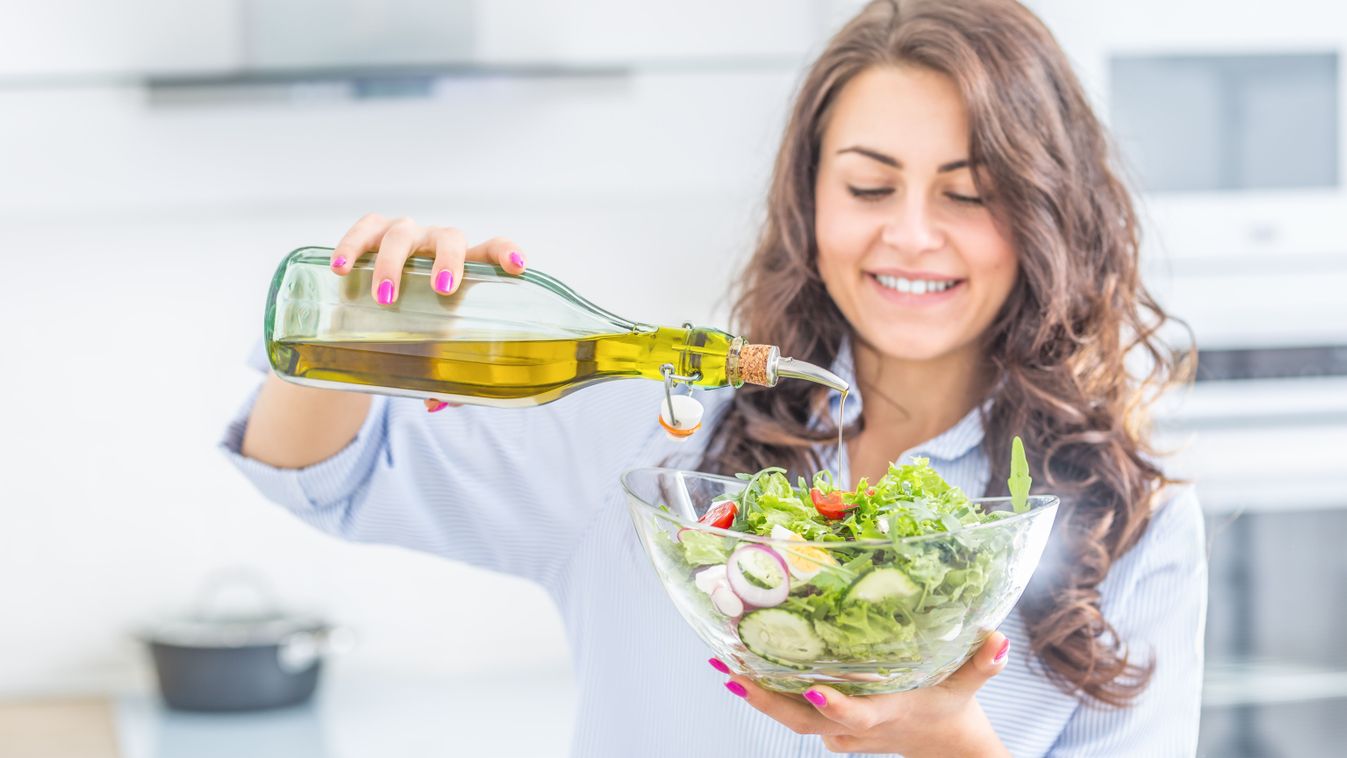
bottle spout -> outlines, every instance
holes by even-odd
[[[849,385],[846,381],[829,371],[810,363],[791,358],[782,357],[777,360],[775,372],[778,377],[785,377],[801,379],[824,385],[838,392],[849,392]]]
[[[734,354],[735,364],[733,371],[741,381],[773,388],[781,377],[797,378],[821,384],[839,392],[847,392],[850,384],[831,372],[808,362],[781,356],[777,347],[769,345],[742,344]]]

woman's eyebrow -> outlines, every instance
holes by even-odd
[[[870,158],[885,165],[902,170],[903,166],[901,162],[895,158],[879,151],[865,147],[856,145],[838,150],[836,154],[855,153]],[[972,163],[967,159],[960,159],[941,165],[937,170],[939,174],[970,167]]]
[[[902,164],[896,158],[872,149],[860,146],[852,146],[838,150],[837,154],[854,153],[870,158],[885,165],[895,168],[902,169]]]

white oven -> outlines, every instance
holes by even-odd
[[[1126,3],[1029,0],[1058,36],[1122,147],[1135,185],[1140,185],[1151,282],[1167,304],[1190,320],[1204,349],[1347,344],[1347,234],[1347,75],[1347,4],[1322,0],[1286,0],[1274,4],[1241,0],[1216,4],[1186,0],[1130,0]]]

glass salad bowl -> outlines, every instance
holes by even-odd
[[[1005,618],[1020,597],[1044,550],[1059,502],[1055,496],[1029,496],[1026,510],[1012,514],[1010,497],[964,501],[984,513],[1002,511],[995,520],[967,525],[948,524],[949,530],[921,536],[847,541],[809,541],[777,525],[768,537],[714,526],[729,519],[717,517],[749,484],[742,479],[664,468],[640,468],[626,471],[621,478],[637,532],[665,588],[681,615],[730,668],[773,690],[798,694],[820,682],[849,695],[893,693],[936,684],[961,666]]]

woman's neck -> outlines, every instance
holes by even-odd
[[[951,428],[983,400],[988,387],[989,371],[976,345],[931,360],[911,361],[884,356],[858,340],[853,340],[856,382],[864,401],[862,414],[865,422],[865,447],[889,460]]]

